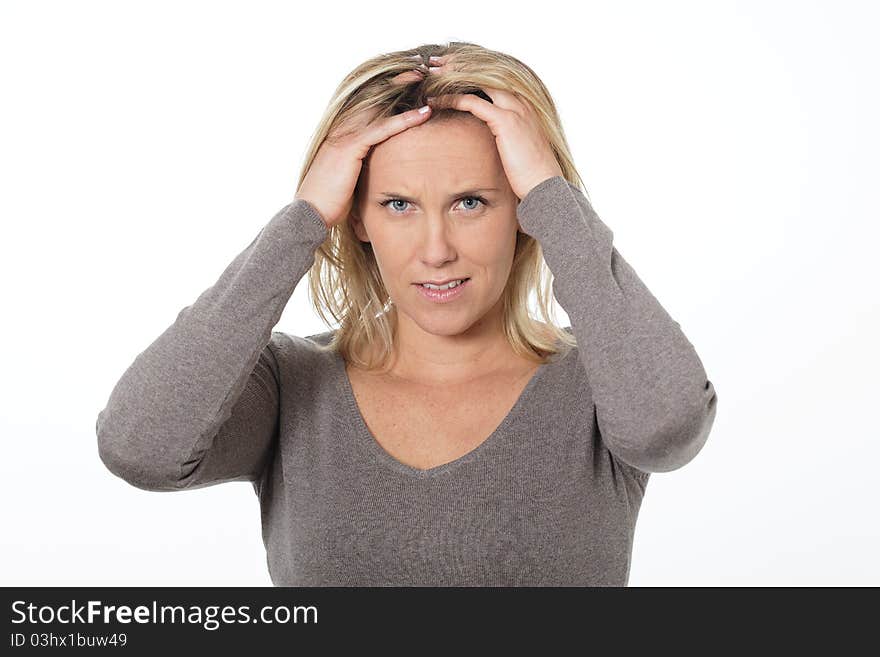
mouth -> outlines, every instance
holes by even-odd
[[[470,277],[463,277],[459,278],[451,278],[440,281],[423,281],[414,283],[414,285],[424,287],[428,289],[439,288],[452,289],[456,286],[448,287],[450,283],[454,282],[458,285],[462,284],[470,280]]]
[[[435,303],[445,303],[458,298],[465,294],[470,285],[470,276],[463,279],[450,279],[450,286],[428,286],[422,283],[413,283],[414,286],[423,298]],[[457,283],[456,281],[462,281]]]

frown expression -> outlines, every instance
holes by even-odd
[[[360,240],[371,243],[381,276],[398,312],[431,333],[449,335],[461,333],[493,309],[497,310],[512,267],[518,227],[516,212],[518,200],[509,185],[491,131],[483,121],[465,112],[454,117],[411,127],[374,146],[364,163],[353,222],[354,231]],[[455,300],[440,305],[423,297],[416,283],[462,278],[471,278]]]

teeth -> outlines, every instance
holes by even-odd
[[[453,288],[462,283],[466,279],[458,279],[460,280],[452,281],[444,285],[440,286],[433,285],[429,283],[423,283],[422,286],[429,289],[440,290],[445,290]]]

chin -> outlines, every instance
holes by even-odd
[[[415,313],[407,313],[410,319],[425,332],[433,335],[451,337],[459,335],[467,331],[474,323],[471,313],[461,309],[452,311],[441,308],[433,309],[421,309]]]

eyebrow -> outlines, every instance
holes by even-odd
[[[465,196],[477,195],[484,192],[499,191],[499,188],[477,188],[466,190],[450,195],[449,200]],[[379,192],[379,194],[386,197],[398,199],[413,203],[417,200],[402,194],[390,192]]]

